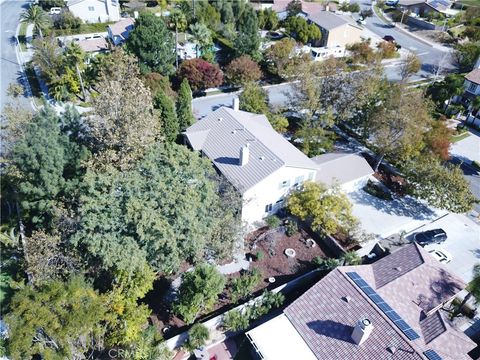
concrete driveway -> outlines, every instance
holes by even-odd
[[[477,224],[468,217],[462,214],[448,214],[448,215],[426,225],[408,235],[407,238],[410,240],[415,232],[439,228],[443,229],[447,234],[447,239],[444,243],[436,245],[428,245],[424,248],[429,251],[433,249],[444,249],[452,255],[452,261],[446,265],[447,268],[458,275],[466,282],[470,282],[472,278],[472,270],[474,265],[480,262],[480,225]]]
[[[380,199],[371,195],[360,189],[347,194],[353,205],[353,213],[360,221],[363,229],[379,238],[384,238],[396,233],[404,232],[409,232],[446,214],[445,211],[432,209],[414,199],[408,196],[401,198],[396,198],[390,201]]]

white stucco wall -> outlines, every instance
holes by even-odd
[[[117,0],[107,0],[103,1],[95,0],[85,0],[76,4],[69,6],[69,10],[76,16],[80,18],[85,22],[92,23],[114,21],[118,21],[120,18],[120,8],[119,4]]]
[[[343,184],[341,186],[342,191],[346,193],[352,192],[363,188],[367,183],[370,176],[371,175],[366,175],[366,176],[359,178]]]
[[[465,90],[475,95],[480,95],[480,85],[478,84],[472,83],[471,81],[467,80],[465,80],[464,86]]]
[[[296,178],[303,176],[303,181],[315,180],[316,170],[311,169],[288,167],[282,167],[252,188],[246,191],[243,196],[242,220],[248,227],[256,227],[261,220],[268,216],[273,214],[283,207],[283,202],[277,203],[277,201],[284,199],[287,194],[295,187]],[[272,203],[272,210],[266,213],[265,206]],[[283,181],[289,181],[289,185],[282,187],[280,186]]]

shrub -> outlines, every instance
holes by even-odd
[[[332,270],[339,266],[340,264],[339,260],[332,258],[322,258],[318,256],[314,258],[312,262],[318,267],[323,270]]]
[[[256,256],[255,254],[256,258],[257,261],[261,261],[264,257],[264,253],[261,251],[257,251]]]
[[[345,266],[352,265],[360,265],[362,262],[362,260],[360,256],[354,251],[347,251],[342,257],[343,263]]]
[[[262,316],[267,314],[271,309],[280,307],[283,303],[285,299],[284,295],[280,293],[275,293],[267,290],[262,294],[262,298],[249,309],[249,315],[252,320],[260,318]]]
[[[261,273],[256,269],[244,273],[238,278],[233,279],[231,285],[231,296],[232,302],[236,303],[239,300],[247,298],[255,289],[262,279]]]
[[[391,193],[382,188],[380,185],[373,182],[369,180],[363,189],[363,190],[371,195],[383,200],[388,200],[388,201],[392,200],[392,196]]]
[[[218,65],[210,63],[202,59],[198,59],[187,60],[182,63],[178,71],[178,74],[181,79],[187,79],[192,90],[196,91],[219,86],[223,83],[223,74]]]
[[[280,220],[277,216],[273,215],[269,216],[265,219],[266,224],[272,229],[278,228],[280,225]]]
[[[297,222],[292,219],[286,224],[286,235],[290,237],[291,236],[298,232],[298,226]]]
[[[244,313],[238,310],[233,310],[224,315],[223,322],[224,326],[226,330],[233,331],[238,331],[247,329],[249,325],[250,320],[248,310]]]
[[[397,49],[396,45],[392,42],[386,41],[381,41],[378,46],[379,52],[382,58],[384,59],[393,58],[395,55]]]
[[[54,16],[53,20],[54,28],[57,29],[78,29],[82,23],[81,19],[73,15],[70,11],[66,11],[64,10],[61,14]]]
[[[243,85],[249,82],[254,82],[260,79],[262,75],[261,69],[257,63],[251,59],[251,57],[247,55],[243,55],[238,58],[232,60],[225,70],[225,76],[228,82],[235,85]]]
[[[190,351],[192,351],[204,345],[209,337],[209,331],[207,327],[200,323],[196,323],[198,324],[194,324],[188,332],[188,339],[185,344],[185,348]]]

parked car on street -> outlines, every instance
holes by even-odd
[[[438,244],[442,243],[447,239],[447,235],[445,231],[442,229],[433,229],[435,230],[430,230],[418,233],[415,234],[413,238],[415,242],[422,246],[428,245],[431,244]]]
[[[383,38],[383,40],[389,42],[396,43],[396,41],[394,37],[390,35],[385,35]]]
[[[444,264],[448,264],[452,259],[453,258],[452,255],[445,250],[443,249],[435,249],[428,252],[438,261]]]

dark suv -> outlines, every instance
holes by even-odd
[[[435,230],[430,230],[418,233],[414,235],[414,241],[418,243],[419,245],[424,246],[430,244],[438,244],[442,243],[447,239],[447,235],[445,231],[442,229],[433,229]]]

